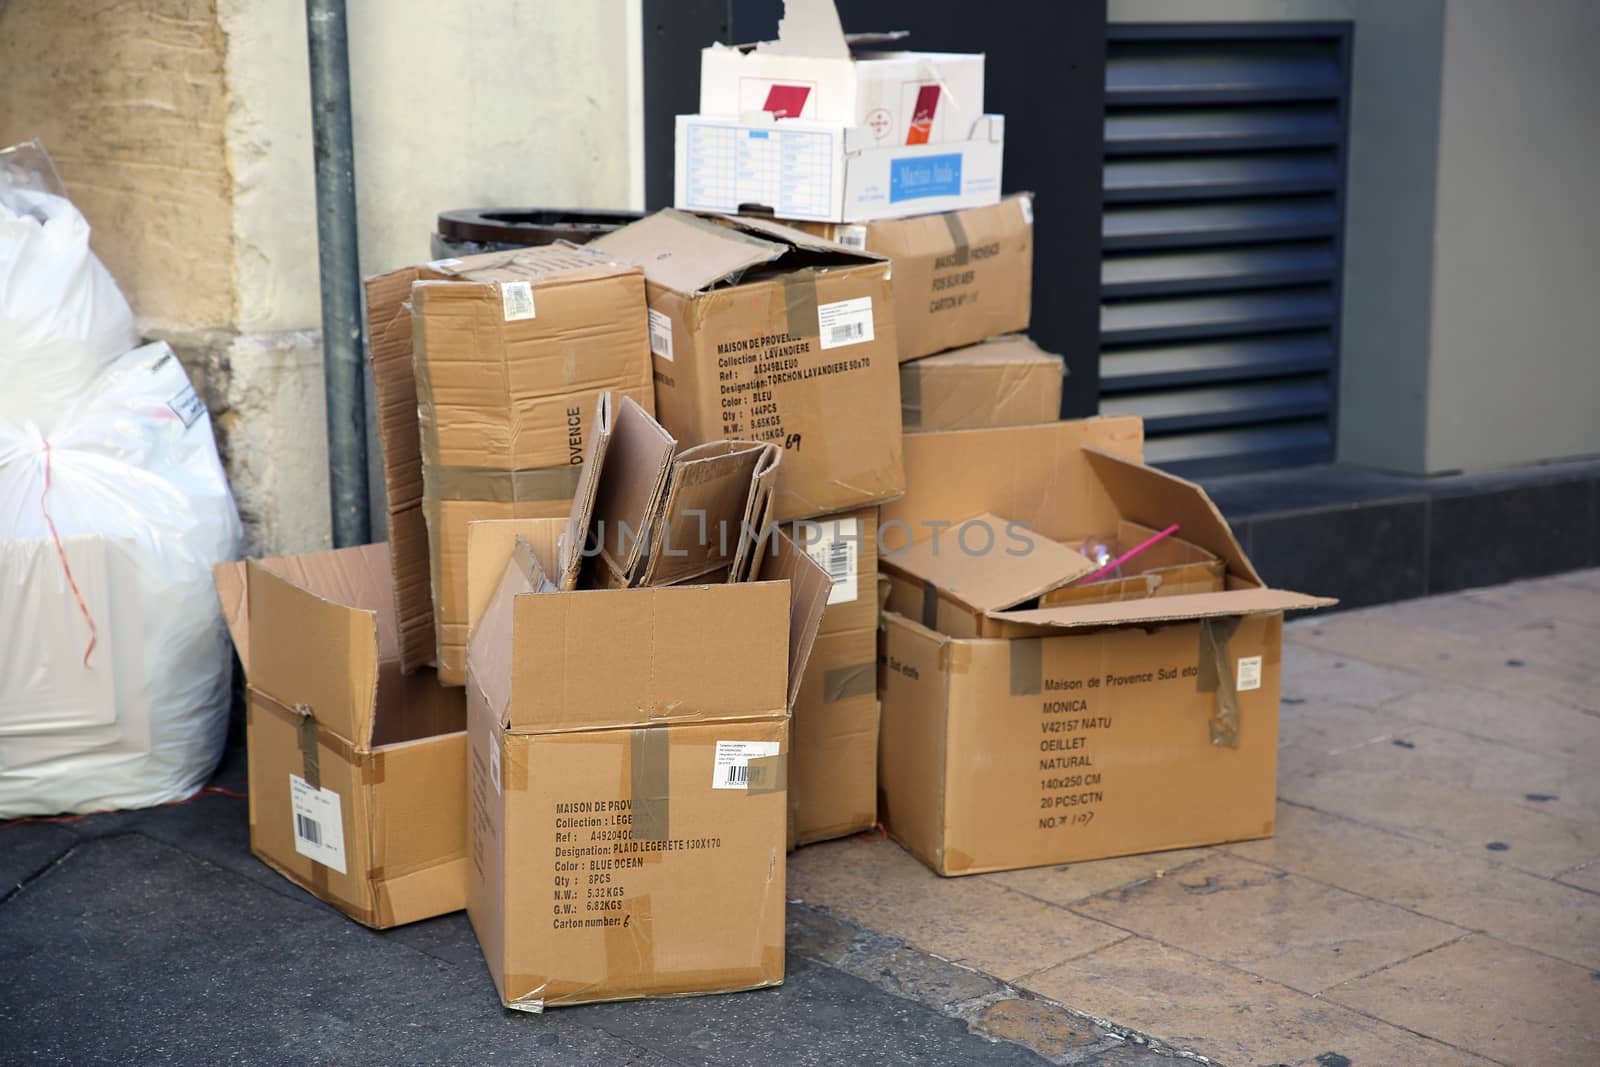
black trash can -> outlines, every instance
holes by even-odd
[[[626,225],[642,217],[640,212],[513,208],[449,210],[438,215],[438,231],[432,237],[432,255],[434,259],[454,258],[479,253],[539,245],[561,240],[581,244]]]

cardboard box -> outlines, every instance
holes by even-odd
[[[248,679],[247,727],[251,850],[278,873],[367,926],[382,929],[458,910],[467,903],[465,694],[441,686],[430,669],[402,675],[399,660],[399,633],[387,546],[379,544],[291,557],[222,564],[213,569],[224,614]]]
[[[859,222],[994,204],[1000,199],[1004,143],[1004,118],[998,115],[981,115],[965,138],[945,143],[887,147],[877,144],[870,128],[768,116],[679,115],[676,120],[674,205],[683,210],[727,214],[758,213],[781,219],[826,222]]]
[[[471,637],[468,663],[472,873],[467,908],[503,1005],[520,1011],[597,1001],[729,991],[778,984],[783,978],[786,790],[790,706],[812,646],[827,590],[827,578],[789,543],[780,558],[763,555],[764,573],[790,580],[615,590],[556,591],[542,578],[546,572],[526,539],[518,543]],[[538,519],[547,546],[558,541],[564,522]],[[473,576],[487,568],[474,559]]]
[[[906,433],[1019,426],[1059,421],[1066,369],[1062,357],[1044,352],[1022,336],[1009,336],[901,364],[902,422]]]
[[[806,223],[801,227],[849,246],[888,256],[892,260],[899,358],[905,361],[1027,329],[1031,313],[1033,245],[1032,194],[1022,192],[988,206],[860,224]]]
[[[1224,561],[1226,591],[1109,603],[987,612],[987,618],[1007,623],[1006,640],[955,638],[905,616],[891,591],[881,645],[880,815],[892,836],[940,874],[952,875],[1058,863],[1266,836],[1273,828],[1282,612],[1333,602],[1266,587],[1233,538],[1230,527],[1198,486],[1141,464],[1142,426],[1136,417],[1113,417],[1029,427],[919,435],[905,442],[911,493],[883,511],[883,521],[918,529],[986,513],[1014,520],[1065,546],[1126,520],[1156,529],[1178,522],[1186,540]],[[882,566],[895,567],[893,547],[885,538]]]
[[[736,46],[715,44],[702,51],[699,112],[708,115],[742,115],[765,112],[779,118],[801,118],[867,128],[879,145],[915,145],[964,139],[983,111],[984,57],[979,54],[871,50],[871,44],[895,35],[869,36],[867,46],[857,49],[844,34],[832,0],[788,0],[776,41]]]
[[[778,521],[834,513],[896,497],[905,489],[898,420],[899,393],[888,263],[776,223],[752,219],[711,220],[668,210],[601,237],[590,247],[643,264],[647,278],[658,419],[685,446],[729,437],[771,442],[785,448],[771,510]]]
[[[372,350],[385,442],[386,481],[403,489],[402,501],[415,500],[426,524],[436,661],[442,681],[459,685],[464,679],[466,526],[476,519],[567,515],[592,429],[589,423],[599,392],[611,390],[651,411],[653,404],[641,270],[590,249],[560,243],[433,264],[416,274],[411,289],[413,350],[375,343]],[[416,591],[420,571],[414,525],[408,516],[405,539],[395,543],[395,594],[405,609],[407,640],[420,640],[412,624],[422,599]],[[420,499],[412,488],[413,464],[402,411],[406,389],[398,380],[402,360],[412,362],[422,489]],[[368,314],[393,320],[397,283],[375,280],[368,292],[389,296],[390,303]],[[408,644],[402,660],[407,667],[426,661],[421,650]]]
[[[789,774],[790,840],[791,848],[868,829],[876,823],[878,710],[876,690],[877,598],[877,508],[797,523],[787,528],[792,538],[827,572],[832,583],[826,613],[793,709]]]

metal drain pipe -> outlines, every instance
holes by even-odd
[[[365,331],[358,249],[346,11],[344,0],[306,0],[307,16],[321,298],[321,308],[333,546],[344,547],[368,543],[371,534],[368,477],[364,371]]]

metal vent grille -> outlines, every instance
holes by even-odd
[[[1185,475],[1201,476],[1330,461],[1333,457],[1350,28],[1344,23],[1260,23],[1256,24],[1114,24],[1108,28],[1101,324],[1101,412],[1145,417],[1148,460]]]

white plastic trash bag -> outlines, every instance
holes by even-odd
[[[113,278],[89,248],[90,224],[64,194],[48,156],[35,141],[0,151],[0,369],[7,377],[0,385],[0,418],[29,419],[46,429],[107,365],[139,344],[131,310]]]
[[[211,566],[238,556],[243,538],[237,512],[216,452],[209,416],[170,347],[155,343],[127,352],[84,389],[61,396],[37,387],[26,364],[11,366],[10,353],[0,348],[5,390],[32,396],[58,415],[47,431],[31,420],[0,415],[0,817],[145,806],[185,798],[206,782],[220,757],[226,734],[231,684],[230,647],[212,582]]]

